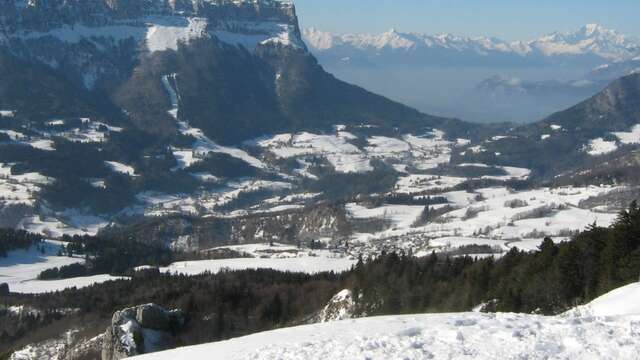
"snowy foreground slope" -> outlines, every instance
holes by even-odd
[[[534,315],[501,313],[497,314],[470,313],[394,316],[368,318],[311,325],[266,332],[222,342],[190,347],[142,356],[137,358],[158,360],[173,359],[344,359],[586,359],[638,359],[640,355],[640,284],[632,284],[605,295],[582,308],[592,308],[594,316],[571,312],[559,316],[549,317]]]

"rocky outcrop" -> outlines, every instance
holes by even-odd
[[[353,294],[351,290],[346,289],[341,291],[333,297],[320,313],[318,316],[318,322],[327,322],[344,320],[353,318],[354,316],[355,305],[354,303]]]
[[[111,325],[106,329],[102,347],[102,360],[115,360],[137,355],[169,349],[175,347],[175,334],[184,327],[186,319],[183,313],[178,310],[169,311],[155,304],[148,304],[117,311],[113,316]]]

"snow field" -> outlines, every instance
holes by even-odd
[[[583,149],[590,155],[595,156],[604,155],[616,151],[618,147],[615,141],[606,141],[602,138],[598,138],[590,141],[588,145]]]
[[[443,139],[444,134],[440,131],[436,130],[422,137],[411,135],[405,135],[401,138],[393,138],[381,136],[374,136],[366,139],[368,145],[361,149],[350,142],[358,138],[350,133],[343,130],[343,127],[336,126],[337,132],[331,135],[323,135],[304,132],[293,134],[279,134],[271,137],[255,140],[253,143],[279,158],[297,158],[304,161],[305,157],[314,157],[319,156],[325,158],[337,172],[346,173],[365,173],[373,170],[370,160],[377,159],[401,161],[404,165],[411,164],[420,169],[431,169],[442,163],[447,163],[450,158],[451,148],[454,144]]]
[[[618,138],[621,143],[626,145],[633,144],[639,144],[640,142],[640,125],[636,125],[628,132],[614,132],[613,135],[614,135]]]
[[[54,180],[37,173],[28,173],[20,175],[15,175],[11,173],[11,164],[0,163],[0,205],[14,205],[19,204],[34,205],[37,193],[41,190],[42,186],[50,183]]]
[[[633,283],[614,290],[596,299],[588,304],[576,307],[565,314],[567,316],[598,317],[605,317],[623,315],[640,315],[640,283]]]
[[[340,321],[275,330],[220,342],[183,348],[135,357],[139,359],[208,359],[212,358],[265,360],[290,359],[463,359],[635,359],[640,349],[638,316],[604,318],[548,317],[520,314],[499,314],[460,313],[452,314],[392,316]]]
[[[581,200],[615,191],[616,187],[599,187],[591,186],[580,188],[573,187],[545,188],[518,192],[502,187],[480,189],[473,192],[460,191],[440,193],[433,196],[442,196],[448,199],[449,205],[455,209],[448,212],[422,226],[416,227],[415,223],[425,206],[385,205],[375,208],[367,208],[360,204],[352,203],[345,206],[351,219],[385,219],[390,222],[390,228],[375,233],[357,233],[352,235],[350,243],[359,250],[367,252],[375,251],[376,247],[390,245],[399,246],[404,249],[413,249],[416,254],[429,254],[433,251],[450,251],[467,245],[488,245],[496,250],[507,251],[514,246],[522,250],[536,250],[545,236],[550,236],[556,241],[565,241],[575,232],[582,230],[595,222],[601,226],[609,226],[618,215],[579,207]],[[433,205],[432,210],[447,205]]]
[[[223,271],[238,271],[252,269],[270,269],[285,272],[303,273],[312,274],[324,272],[342,272],[350,270],[352,266],[356,263],[356,260],[343,257],[335,256],[325,251],[313,252],[318,256],[305,256],[277,258],[245,258],[214,260],[190,261],[174,263],[169,266],[160,269],[161,272],[173,274],[196,275],[207,272],[216,273]]]
[[[131,176],[136,176],[135,174],[135,170],[132,166],[124,164],[119,162],[113,161],[106,161],[105,163],[112,171],[123,174]]]
[[[44,270],[84,262],[82,258],[73,258],[65,256],[57,256],[58,251],[65,243],[53,241],[45,241],[41,246],[43,252],[36,247],[32,247],[26,250],[17,250],[9,252],[8,256],[4,258],[0,258],[0,282],[8,283],[11,292],[33,294],[57,291],[73,287],[83,287],[119,278],[106,275],[101,275],[60,280],[55,280],[47,281],[37,280],[37,276]]]

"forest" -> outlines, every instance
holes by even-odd
[[[29,233],[23,230],[4,229],[0,229],[0,257],[6,257],[8,253],[13,250],[22,249],[27,249],[34,245],[41,243],[44,239],[39,235]]]

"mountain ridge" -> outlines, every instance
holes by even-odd
[[[422,62],[430,63],[428,56],[438,56],[437,51],[479,57],[473,61],[480,61],[484,57],[498,58],[502,61],[516,63],[561,61],[560,57],[585,57],[584,61],[619,61],[628,60],[640,54],[640,40],[625,36],[596,24],[588,24],[576,31],[567,33],[555,32],[530,41],[507,41],[490,37],[465,37],[448,34],[431,35],[413,32],[405,33],[393,30],[380,34],[349,34],[337,35],[311,28],[303,30],[303,36],[312,50],[322,58],[329,58],[335,61],[349,57],[358,56],[369,58],[391,57],[394,53],[419,57]],[[403,61],[395,57],[394,61]],[[414,59],[405,61],[419,61]]]

